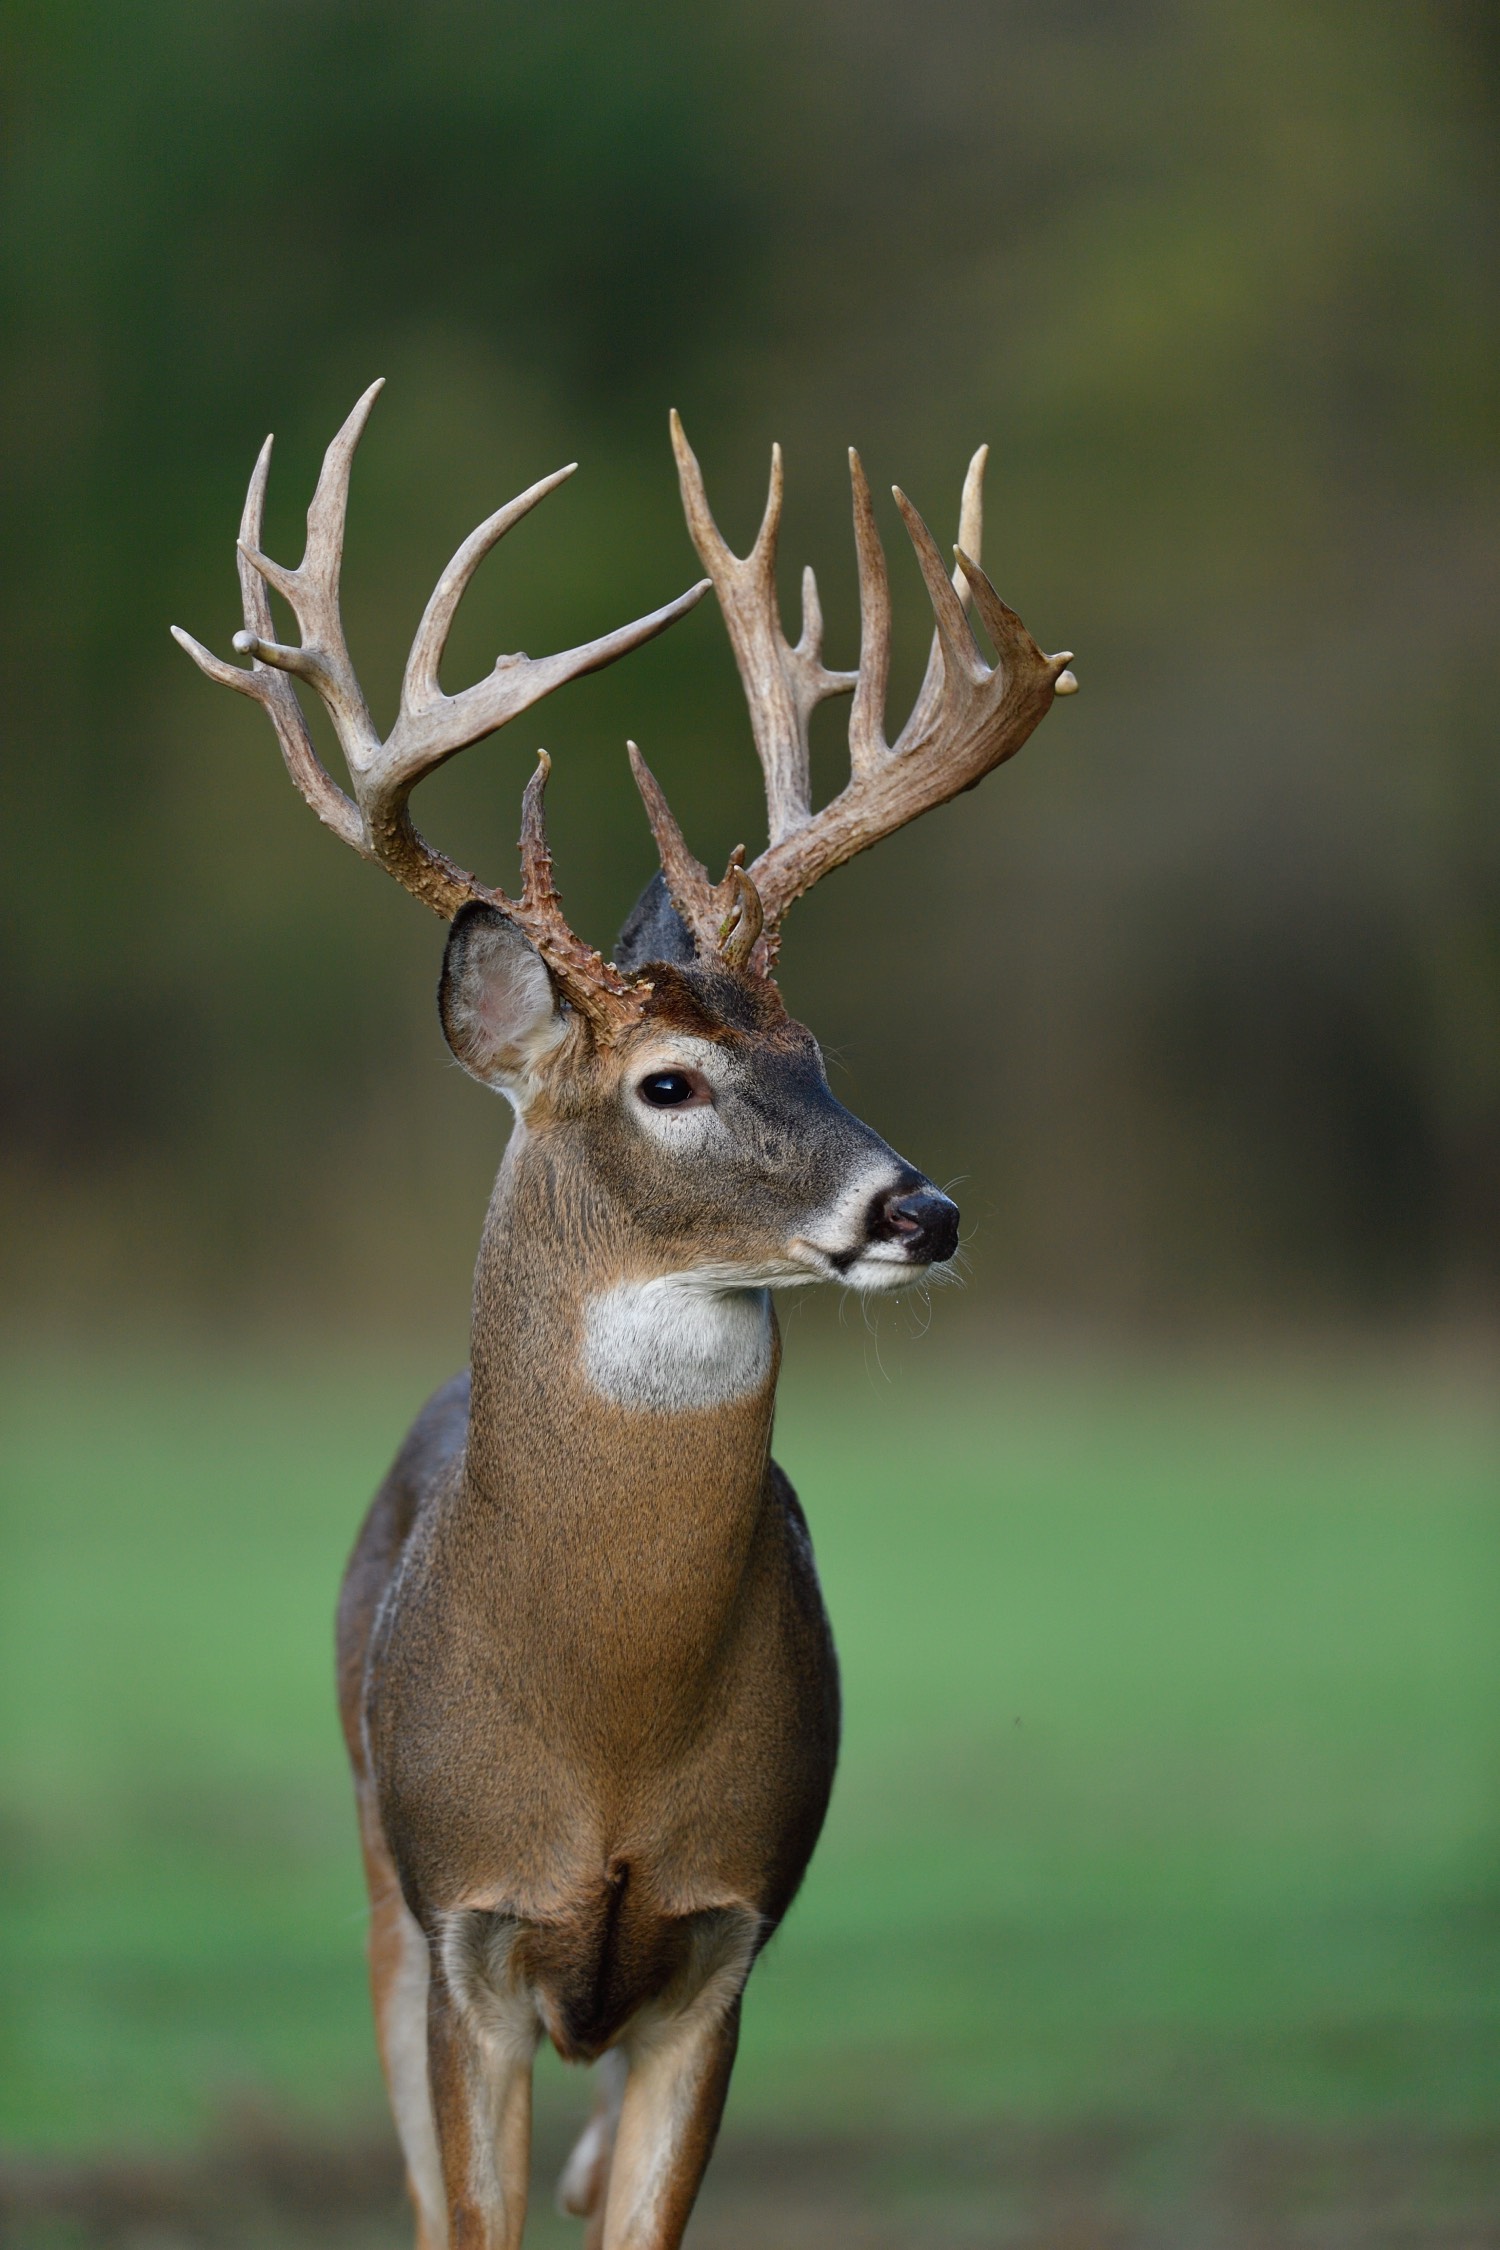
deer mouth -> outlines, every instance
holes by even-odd
[[[895,1292],[942,1262],[933,1252],[914,1243],[876,1242],[833,1251],[807,1241],[793,1244],[793,1253],[805,1269],[805,1278],[835,1281],[862,1293]]]

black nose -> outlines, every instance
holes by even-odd
[[[900,1242],[916,1262],[932,1263],[950,1259],[958,1247],[959,1213],[955,1204],[939,1191],[926,1186],[913,1191],[892,1193],[880,1205],[873,1231],[878,1239]]]

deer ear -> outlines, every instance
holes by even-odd
[[[478,1081],[514,1096],[537,1063],[562,1037],[564,1026],[552,980],[538,951],[510,918],[484,902],[470,901],[461,908],[450,927],[437,1000],[445,1039],[456,1058]]]

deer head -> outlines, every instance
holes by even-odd
[[[407,662],[396,723],[382,741],[354,674],[339,615],[339,576],[351,461],[380,386],[367,390],[329,448],[308,515],[304,560],[292,571],[259,549],[271,440],[252,475],[238,543],[248,670],[224,662],[176,627],[173,635],[208,676],[265,705],[293,781],[326,825],[452,924],[439,995],[445,1037],[465,1069],[512,1101],[531,1144],[588,1181],[588,1199],[606,1206],[623,1274],[694,1276],[706,1287],[741,1288],[828,1278],[885,1289],[953,1253],[958,1236],[955,1207],[832,1097],[813,1036],[787,1015],[772,977],[787,908],[825,873],[980,779],[1020,748],[1057,696],[1075,689],[1068,654],[1044,655],[980,569],[983,449],[968,470],[952,579],[921,517],[898,489],[894,494],[927,587],[936,625],[925,680],[895,742],[883,730],[891,627],[886,567],[861,464],[850,452],[861,609],[859,669],[837,673],[823,664],[821,611],[811,570],[804,575],[802,634],[790,645],[781,627],[775,579],[783,468],[776,448],[765,514],[749,556],[735,557],[715,527],[698,465],[674,413],[671,427],[688,527],[708,578],[645,618],[555,656],[502,655],[489,677],[449,698],[438,684],[439,663],[459,600],[482,556],[572,471],[555,472],[487,518],[458,549],[429,600]],[[611,662],[683,616],[713,584],[742,677],[765,784],[770,840],[751,866],[739,847],[717,883],[693,854],[636,745],[628,750],[661,862],[608,963],[569,929],[554,881],[542,807],[550,763],[544,751],[522,798],[520,896],[486,886],[431,847],[413,828],[407,800],[422,776],[573,678]],[[808,721],[822,699],[851,693],[849,783],[827,806],[811,808]],[[332,717],[353,795],[338,786],[317,759],[292,680],[310,683]],[[286,598],[301,633],[297,646],[274,639],[268,588]],[[984,660],[965,611],[973,603],[998,659]]]

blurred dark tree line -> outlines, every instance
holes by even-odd
[[[7,1292],[24,1313],[365,1309],[396,1319],[454,1299],[500,1133],[493,1105],[446,1073],[430,1002],[441,931],[322,832],[289,788],[261,713],[203,683],[166,639],[177,620],[226,653],[237,619],[231,541],[257,443],[278,429],[267,543],[292,561],[321,447],[372,374],[389,380],[357,468],[344,596],[353,645],[377,714],[391,710],[409,635],[438,568],[472,522],[543,471],[578,455],[584,473],[486,564],[453,639],[450,686],[487,670],[498,648],[562,646],[657,604],[698,574],[679,517],[664,416],[681,406],[730,537],[749,538],[773,435],[788,448],[787,596],[803,559],[819,565],[835,662],[852,660],[856,619],[843,446],[953,535],[963,462],[992,441],[988,566],[1042,641],[1077,649],[1084,690],[1001,776],[830,882],[790,923],[786,989],[841,1058],[834,1084],[941,1178],[959,1175],[989,1297],[1130,1315],[1292,1304],[1303,1314],[1493,1307],[1500,1266],[1500,762],[1494,734],[1496,20],[1486,8],[1395,0],[828,0],[521,6],[510,0],[16,0],[0,27],[3,97],[5,947],[0,1214]],[[575,922],[606,944],[652,861],[621,745],[638,736],[705,857],[757,836],[757,774],[723,630],[708,607],[645,653],[568,691],[426,787],[421,825],[491,877],[509,877],[521,782],[546,741],[560,876]],[[920,676],[926,602],[886,510],[902,635],[893,707]],[[823,787],[839,786],[843,717],[835,706],[816,741]]]

